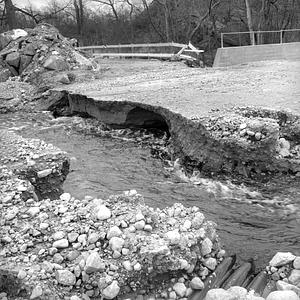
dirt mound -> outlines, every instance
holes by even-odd
[[[76,40],[63,37],[55,27],[46,23],[42,23],[31,29],[22,30],[18,29],[4,33],[0,35],[0,81],[5,81],[12,76],[20,76],[21,80],[38,84],[48,78],[55,78],[55,81],[67,84],[74,80],[74,75],[69,71],[77,69],[91,69],[96,68],[97,64],[84,56],[75,49],[76,44]]]

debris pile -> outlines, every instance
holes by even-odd
[[[41,80],[40,76],[46,73],[50,73],[59,82],[67,84],[74,80],[74,74],[69,71],[80,68],[87,69],[92,69],[96,67],[96,63],[85,57],[74,48],[76,43],[75,39],[68,39],[62,36],[56,28],[46,23],[37,24],[36,28],[23,30],[19,29],[4,33],[0,35],[0,81],[5,81],[11,76],[21,76],[21,79],[33,83],[39,83]],[[58,72],[62,72],[61,74],[57,75]]]
[[[171,207],[163,209],[155,209],[145,205],[142,197],[133,190],[104,200],[87,197],[82,200],[76,199],[67,193],[62,194],[59,199],[51,201],[49,199],[20,201],[13,198],[5,202],[1,201],[1,224],[0,273],[16,274],[16,279],[21,279],[18,290],[34,299],[47,299],[52,295],[61,297],[74,295],[92,298],[102,296],[107,299],[112,299],[118,295],[134,292],[150,293],[159,292],[157,288],[169,283],[173,279],[173,288],[169,293],[173,299],[186,297],[194,289],[203,289],[203,280],[215,269],[226,253],[219,245],[214,223],[206,220],[197,207],[187,208],[180,204],[175,204]],[[11,291],[4,290],[8,295]]]
[[[294,114],[286,111],[275,110],[253,107],[234,107],[236,108],[226,110],[221,115],[219,111],[212,112],[210,116],[199,118],[193,118],[193,121],[197,122],[204,126],[214,140],[220,141],[222,148],[221,152],[228,148],[230,152],[230,163],[224,163],[220,168],[223,172],[231,174],[235,171],[243,176],[257,179],[261,176],[265,176],[269,174],[289,173],[298,176],[300,175],[300,145],[299,141],[300,135],[300,117]],[[225,152],[224,157],[229,156]]]

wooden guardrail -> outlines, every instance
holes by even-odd
[[[109,45],[87,46],[82,47],[78,47],[79,50],[86,51],[90,52],[94,57],[102,57],[144,58],[176,59],[181,59],[191,61],[200,61],[200,54],[204,52],[203,50],[199,50],[190,43],[188,44],[183,44],[171,42],[172,43],[161,43],[139,44],[129,44]],[[164,48],[166,52],[157,52],[157,49],[161,49]],[[191,52],[195,55],[190,55]]]

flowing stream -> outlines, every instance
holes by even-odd
[[[237,253],[239,258],[245,260],[254,258],[258,266],[266,265],[269,259],[278,251],[291,251],[295,254],[300,255],[300,188],[299,181],[285,182],[267,185],[258,189],[241,186],[236,186],[229,182],[222,182],[198,178],[196,184],[187,180],[180,171],[171,171],[166,168],[162,161],[151,156],[149,147],[140,147],[137,143],[133,142],[82,134],[72,130],[68,130],[62,125],[51,125],[49,114],[21,114],[12,114],[0,115],[0,129],[9,129],[25,137],[38,138],[54,145],[67,152],[71,159],[71,170],[64,184],[64,190],[80,200],[86,195],[104,198],[112,194],[120,193],[126,190],[135,189],[144,196],[147,204],[154,207],[162,207],[170,205],[176,202],[180,202],[187,206],[199,206],[207,219],[215,221],[218,225],[218,232],[222,243],[229,253]]]

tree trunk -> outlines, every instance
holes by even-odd
[[[78,0],[78,2],[77,4],[77,0],[74,0],[73,5],[74,3],[75,12],[76,16],[77,32],[80,37],[82,37],[83,27],[84,17],[84,13],[82,0]]]
[[[82,30],[81,26],[80,17],[80,10],[78,4],[76,0],[74,0],[73,5],[74,3],[75,12],[76,16],[77,30],[77,34],[80,35],[81,35]]]
[[[250,3],[248,2],[251,0],[245,0],[245,1],[247,16],[248,27],[250,32],[250,37],[251,45],[255,45],[255,39],[253,29],[252,16]]]
[[[150,12],[149,7],[146,0],[142,0],[143,5],[146,10],[148,18],[149,21],[152,27],[159,37],[160,37],[161,41],[165,41],[164,40],[163,32],[162,34],[155,25],[152,19]]]
[[[80,20],[80,26],[81,30],[80,34],[82,34],[83,30],[84,20],[84,14],[83,1],[81,0],[79,0],[79,4]]]
[[[165,27],[166,41],[169,42],[170,40],[170,36],[169,32],[170,34],[169,23],[169,17],[167,7],[165,4],[164,9],[164,13],[165,23]]]
[[[7,22],[9,29],[11,30],[17,27],[16,21],[16,17],[15,8],[12,2],[12,0],[5,0],[5,7]]]

